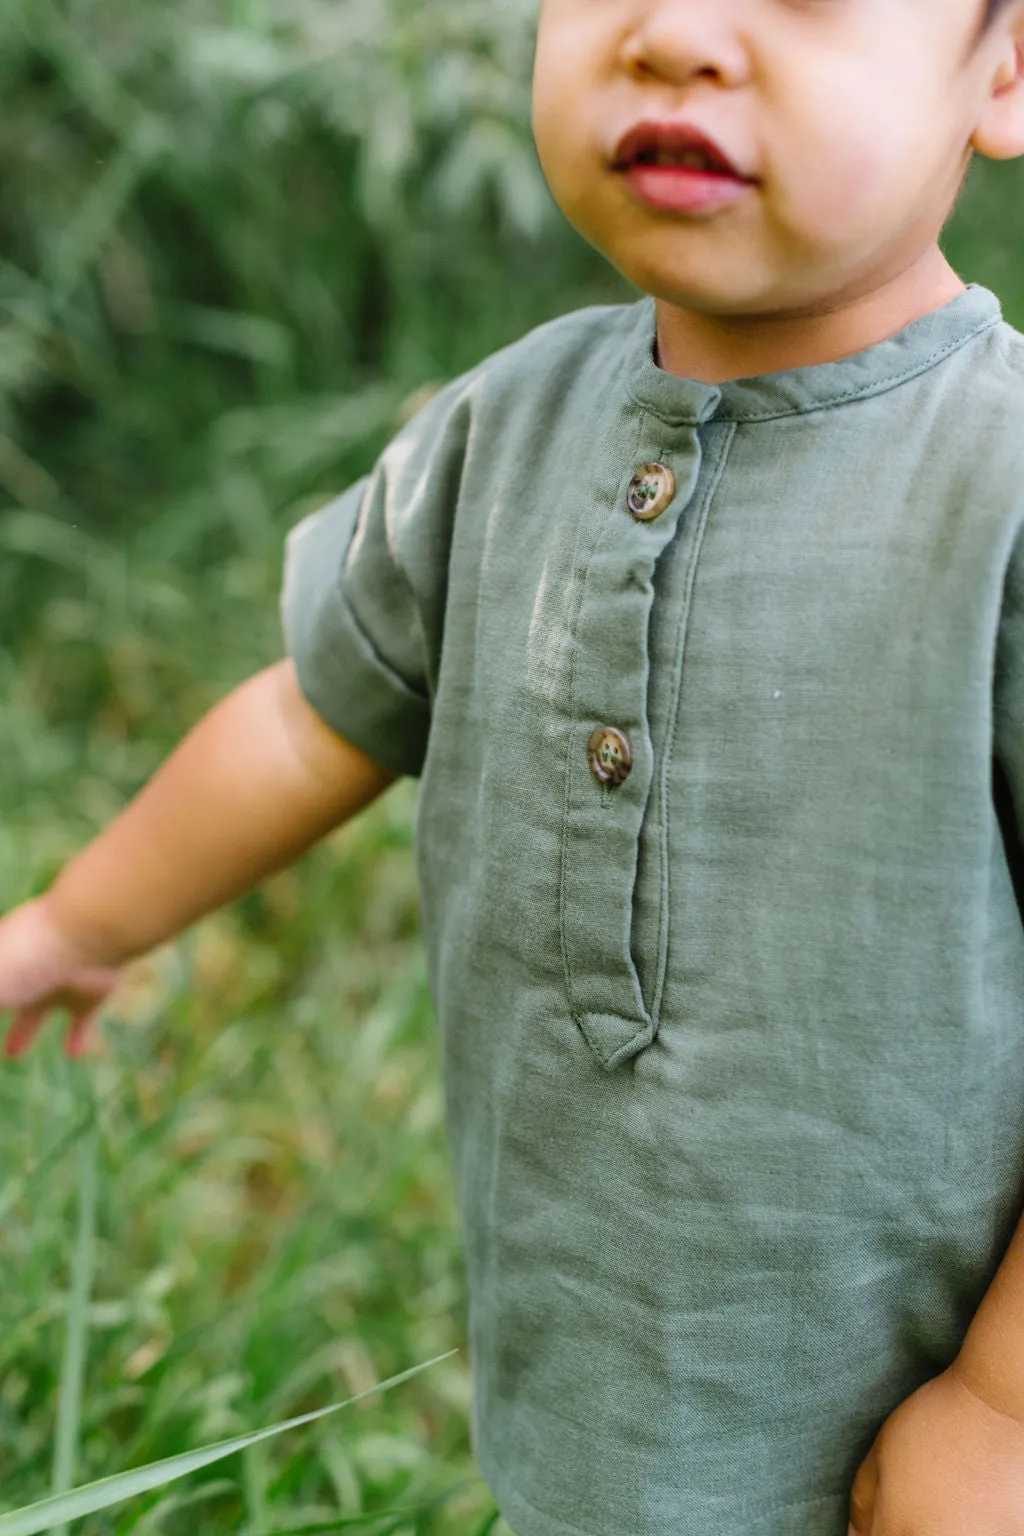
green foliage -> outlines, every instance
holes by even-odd
[[[545,189],[527,128],[533,5],[466,0],[254,0],[250,3],[15,0],[0,15],[0,79],[7,129],[0,150],[0,495],[16,515],[5,520],[0,578],[0,642],[36,654],[32,696],[44,701],[48,719],[80,731],[98,720],[144,730],[153,747],[173,738],[180,721],[154,722],[154,696],[177,695],[195,677],[185,714],[277,649],[275,601],[282,531],[303,509],[364,471],[424,387],[452,376],[562,307],[622,289],[567,230]]]
[[[304,511],[354,480],[425,392],[553,314],[633,294],[566,226],[545,190],[528,131],[534,0],[6,0],[0,14],[0,624],[0,907],[40,889],[74,850],[113,815],[197,716],[236,681],[281,654],[276,608],[283,533]],[[462,1354],[345,1418],[254,1447],[213,1474],[88,1518],[84,1536],[331,1530],[358,1516],[372,1536],[485,1536],[495,1517],[470,1460],[462,1275],[410,848],[414,788],[405,785],[290,872],[137,968],[107,1032],[107,1055],[84,1071],[62,1060],[54,1033],[25,1064],[0,1071],[0,1501],[13,1509],[49,1492],[59,1418],[56,1482],[104,1477],[321,1406],[456,1346]],[[1018,166],[979,169],[948,237],[959,270],[998,289],[1013,320],[1024,322]],[[96,1137],[99,1153],[96,1229],[74,1263],[79,1167]]]
[[[0,10],[0,78],[7,129],[0,148],[0,708],[6,767],[0,786],[0,902],[5,908],[46,883],[64,860],[114,814],[198,714],[237,680],[281,653],[276,609],[283,532],[303,511],[361,474],[423,389],[453,375],[558,309],[618,291],[559,221],[543,186],[527,132],[530,14],[513,4],[240,3],[14,0]],[[113,1474],[333,1401],[456,1345],[463,1352],[397,1393],[361,1404],[344,1426],[310,1425],[195,1479],[86,1520],[85,1532],[282,1531],[375,1515],[367,1531],[478,1536],[493,1510],[469,1457],[464,1294],[410,849],[413,790],[407,784],[300,866],[140,967],[106,1032],[107,1054],[84,1073],[62,1060],[54,1033],[25,1065],[0,1072],[0,1502],[13,1509],[48,1492],[64,1371],[63,1475],[74,1456],[77,1482]],[[78,1164],[95,1122],[101,1147],[94,1283],[86,1330],[70,1328]],[[82,1414],[77,1424],[66,1340],[85,1352]]]
[[[304,864],[138,968],[106,1032],[108,1052],[85,1072],[62,1059],[53,1033],[36,1055],[0,1074],[0,1272],[4,1277],[4,1326],[0,1333],[0,1485],[7,1508],[29,1503],[48,1491],[67,1309],[72,1303],[78,1168],[93,1123],[100,1131],[99,1201],[77,1482],[114,1474],[319,1407],[456,1346],[464,1352],[384,1399],[371,1399],[342,1424],[302,1428],[217,1473],[88,1520],[90,1533],[224,1531],[286,1531],[344,1516],[412,1509],[401,1536],[474,1536],[490,1505],[468,1458],[464,1297],[409,848],[412,786],[403,785]]]
[[[34,1536],[60,1528],[63,1533],[68,1529],[66,1522],[118,1505],[170,1484],[303,1425],[325,1419],[381,1391],[396,1387],[439,1361],[429,1361],[349,1399],[263,1429],[240,1435],[67,1491],[63,1490],[30,1506],[0,1516],[0,1536]],[[327,1522],[337,1529],[366,1524],[364,1517]],[[87,1321],[80,1307],[73,1305],[70,1312],[74,1324]],[[386,1516],[384,1521],[394,1529],[405,1522],[404,1516]],[[82,1208],[91,1211],[91,1199]]]

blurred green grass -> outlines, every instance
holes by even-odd
[[[107,1032],[108,1053],[85,1073],[60,1059],[54,1034],[30,1061],[0,1078],[3,1329],[0,1335],[0,1485],[10,1508],[46,1491],[81,1142],[95,1111],[101,1138],[98,1280],[91,1310],[80,1480],[167,1455],[346,1396],[399,1369],[461,1343],[464,1306],[436,1068],[408,852],[409,786],[399,786],[380,806],[291,874],[139,967]],[[419,1501],[473,1473],[467,1459],[465,1356],[354,1412],[349,1425],[332,1425],[263,1451],[253,1477],[275,1530]],[[202,1529],[249,1529],[254,1495],[250,1477],[231,1490],[219,1470]],[[136,1527],[139,1509],[90,1522],[95,1530],[188,1530],[197,1514],[174,1515],[183,1494],[175,1489]],[[467,1524],[451,1514],[423,1530],[476,1529],[488,1502],[476,1484],[466,1494]]]
[[[277,599],[284,532],[300,515],[360,475],[425,392],[548,317],[585,303],[626,300],[634,294],[567,229],[546,193],[528,136],[531,0],[45,0],[8,0],[0,15],[0,527],[0,903],[5,908],[44,887],[67,857],[116,813],[198,715],[237,681],[280,654]],[[0,1507],[14,1508],[48,1492],[83,1149],[95,1125],[100,1147],[98,1233],[76,1477],[83,1482],[328,1403],[456,1345],[460,1356],[339,1421],[298,1431],[206,1476],[83,1523],[87,1533],[277,1532],[400,1507],[423,1506],[398,1531],[479,1536],[493,1508],[470,1459],[463,1281],[410,846],[415,786],[405,783],[301,864],[135,968],[97,1061],[84,1070],[63,1060],[55,1030],[26,1063],[0,1073]],[[1021,172],[1016,166],[978,168],[947,239],[958,270],[1000,292],[1011,320],[1024,321]]]

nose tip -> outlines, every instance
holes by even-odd
[[[626,40],[623,51],[623,63],[631,75],[646,79],[656,78],[678,86],[702,79],[722,87],[735,88],[748,82],[751,77],[751,64],[746,43],[732,28],[727,17],[712,6],[680,6],[677,0],[663,0],[645,8],[642,20]]]

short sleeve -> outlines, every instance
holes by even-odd
[[[419,775],[425,758],[443,632],[449,550],[466,441],[468,412],[457,380],[439,395],[390,442],[371,473],[294,528],[287,539],[281,609],[284,636],[304,697],[334,730],[395,775]]]
[[[1005,577],[996,654],[993,699],[993,796],[1002,832],[1007,859],[1019,903],[1024,916],[1024,532],[1016,540]]]
[[[994,719],[996,752],[1014,783],[1015,791],[1024,790],[1024,532],[1016,538],[1004,579],[996,656],[994,687]]]

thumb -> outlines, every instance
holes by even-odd
[[[848,1536],[871,1536],[878,1488],[878,1449],[876,1441],[858,1472],[852,1489]]]

